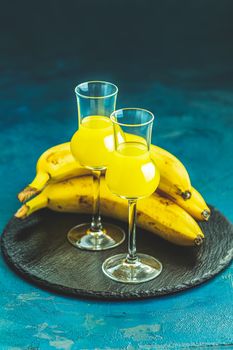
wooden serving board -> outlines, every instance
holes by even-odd
[[[4,257],[10,266],[23,277],[32,282],[51,291],[72,295],[78,297],[88,297],[106,299],[136,299],[166,295],[194,287],[213,277],[229,264],[233,256],[233,227],[219,211],[212,207],[212,215],[208,223],[200,223],[206,238],[204,244],[199,247],[179,247],[169,243],[153,234],[138,228],[137,235],[137,246],[138,252],[149,254],[159,259],[163,265],[163,270],[160,276],[151,281],[141,284],[132,285],[115,282],[104,275],[101,268],[103,262],[108,256],[127,251],[127,241],[115,248],[106,251],[98,252],[83,251],[76,248],[67,241],[66,234],[71,227],[79,223],[89,221],[91,217],[84,215],[66,214],[56,213],[46,209],[36,213],[24,221],[14,218],[10,220],[2,235],[1,246]],[[107,221],[116,223],[126,229],[128,225],[107,218]]]

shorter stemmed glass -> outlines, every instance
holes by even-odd
[[[128,200],[128,254],[119,254],[106,259],[102,266],[102,270],[107,276],[116,281],[126,283],[140,283],[153,279],[161,273],[162,269],[162,264],[156,259],[150,255],[136,253],[136,208],[137,200],[151,195],[156,189],[159,183],[160,176],[158,171],[150,156],[150,149],[152,128],[154,117],[152,113],[146,110],[137,108],[126,108],[115,111],[111,114],[110,118],[113,123],[114,132],[115,150],[112,156],[106,172],[106,181],[109,188],[113,193],[123,198]]]

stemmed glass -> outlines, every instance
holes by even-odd
[[[160,274],[162,270],[162,264],[155,258],[145,254],[140,254],[136,253],[136,208],[137,200],[151,195],[156,189],[158,185],[160,177],[157,169],[150,156],[150,149],[152,128],[154,117],[152,113],[146,110],[137,108],[128,108],[118,110],[112,113],[110,119],[112,120],[114,129],[115,151],[112,156],[111,161],[106,172],[106,181],[109,188],[113,193],[123,198],[128,200],[128,213],[129,217],[128,224],[128,254],[119,254],[106,259],[102,266],[103,272],[112,279],[119,282],[130,283],[139,283],[151,280]]]
[[[92,170],[94,187],[94,200],[92,220],[90,224],[86,223],[75,226],[68,233],[68,239],[70,243],[79,248],[89,250],[103,250],[112,248],[122,243],[125,237],[124,231],[117,226],[109,223],[102,222],[100,214],[100,182],[101,172],[106,169],[109,162],[110,156],[114,149],[114,140],[112,123],[110,119],[110,114],[115,110],[116,101],[118,90],[117,86],[111,83],[100,81],[90,81],[78,85],[75,89],[77,100],[79,123],[79,128],[72,138],[71,143],[71,151],[76,160],[83,166]]]

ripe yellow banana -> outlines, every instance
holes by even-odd
[[[70,142],[65,142],[67,143],[60,144],[46,150],[39,158],[37,162],[36,170],[37,174],[33,181],[22,191],[18,195],[18,199],[23,202],[31,197],[36,194],[40,192],[49,181],[58,181],[76,176],[80,176],[92,173],[91,171],[81,166],[73,157],[70,151]]]
[[[175,156],[164,149],[155,145],[151,145],[151,156],[153,160],[156,164],[160,172],[160,180],[159,189],[172,197],[177,195],[183,199],[180,200],[185,200],[190,199],[191,195],[191,184],[189,176],[187,171],[183,164]],[[141,137],[133,134],[126,134],[125,136],[127,141],[140,142],[145,142]]]
[[[139,226],[175,244],[186,246],[200,245],[203,241],[204,235],[199,226],[191,216],[171,200],[160,196],[156,192],[149,197],[138,201],[138,205],[137,222]],[[92,177],[90,176],[74,177],[61,182],[52,183],[48,184],[40,194],[29,201],[22,206],[15,215],[17,218],[24,218],[36,211],[42,208],[47,207],[53,210],[64,212],[92,213],[93,198]],[[102,214],[108,216],[125,221],[127,220],[127,201],[120,198],[112,194],[107,187],[103,177],[101,180],[101,208]]]
[[[173,155],[167,151],[157,146],[151,145],[151,155],[160,172],[161,176],[159,187],[160,190],[167,193],[172,197],[178,195],[181,201],[185,200],[190,199],[191,195],[191,184],[189,176],[187,171],[183,164]]]
[[[186,201],[183,200],[181,196],[174,194],[171,196],[164,192],[159,190],[157,190],[157,192],[165,197],[169,198],[181,207],[187,212],[194,218],[200,221],[204,221],[202,220],[208,221],[209,218],[211,214],[211,210],[210,209],[207,205],[204,199],[198,191],[193,187],[191,189],[191,195],[192,193],[190,200]]]
[[[18,194],[18,198],[22,202],[29,199],[33,195],[38,194],[49,181],[59,181],[78,176],[90,174],[90,170],[83,168],[73,157],[70,151],[70,143],[68,142],[53,147],[49,149],[41,155],[37,163],[37,174],[35,178],[23,191]],[[151,155],[157,166],[160,172],[160,182],[159,187],[162,191],[167,193],[171,196],[176,195],[181,196],[185,199],[190,198],[190,193],[191,185],[188,173],[182,163],[174,156],[165,150],[157,146],[151,145]]]

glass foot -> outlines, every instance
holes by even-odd
[[[124,254],[119,254],[109,258],[103,263],[102,268],[103,272],[110,278],[116,281],[124,283],[131,283],[133,284],[145,282],[153,279],[161,273],[162,269],[162,264],[156,259],[148,255],[144,254],[137,254],[137,260],[132,263],[128,263],[126,259],[128,255]]]
[[[100,231],[96,232],[92,232],[90,229],[90,224],[84,223],[86,224],[81,224],[74,227],[69,231],[67,237],[70,243],[76,247],[81,249],[88,250],[96,251],[105,250],[115,247],[119,245],[123,242],[125,238],[125,234],[123,230],[119,227],[115,225],[108,223],[103,223],[104,229]]]

